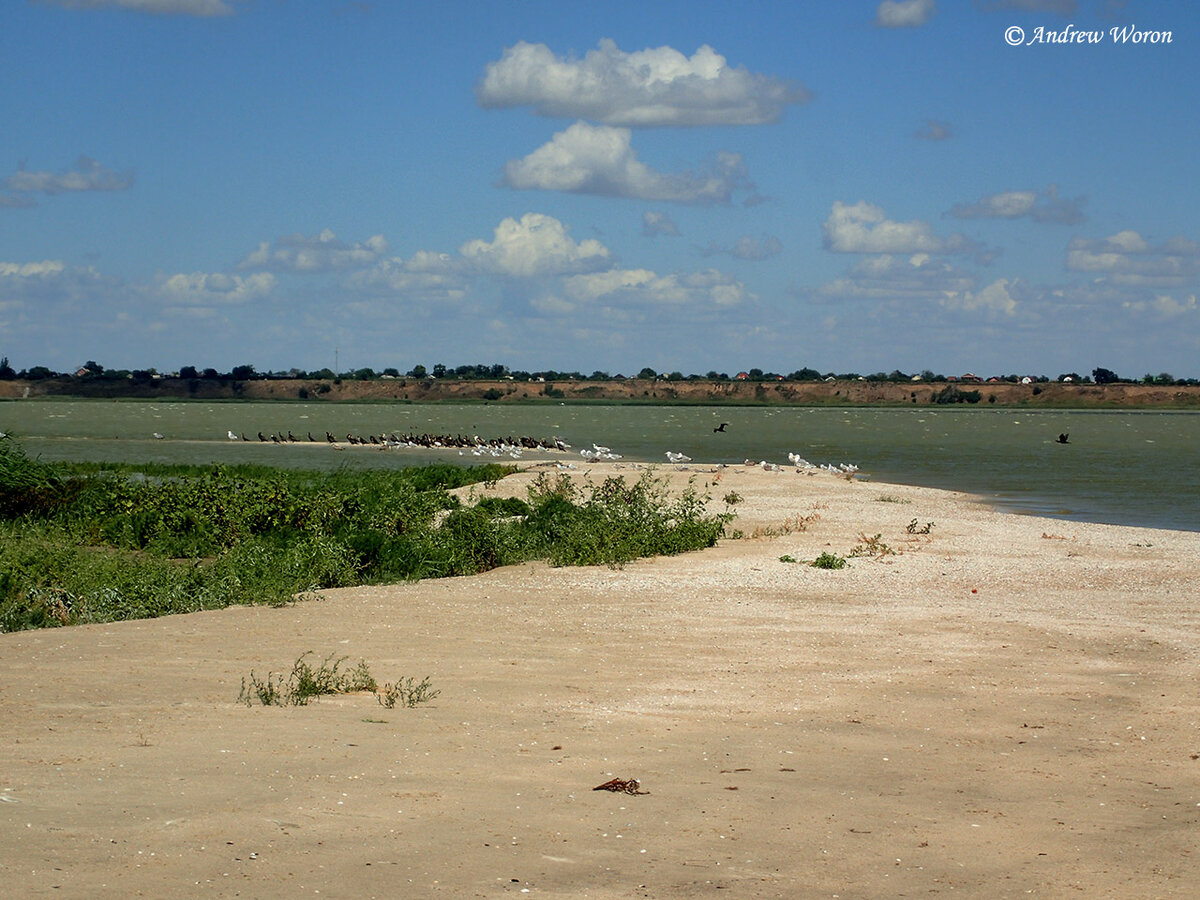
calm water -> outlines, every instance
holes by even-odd
[[[665,463],[665,451],[686,452],[697,463],[741,463],[747,459],[787,463],[787,454],[795,451],[814,463],[852,462],[869,478],[973,492],[1013,510],[1074,519],[1200,531],[1200,412],[1032,411],[970,408],[868,409],[573,405],[545,406],[292,403],[21,400],[0,403],[0,430],[18,436],[29,453],[46,460],[69,460],[255,463],[308,468],[403,466],[437,458],[475,463],[476,458],[442,450],[442,456],[417,450],[333,452],[323,434],[412,432],[477,434],[485,438],[526,435],[539,438],[560,437],[573,446],[569,459],[580,462],[577,450],[595,443],[610,447],[626,459]],[[304,443],[286,446],[258,443],[256,434],[290,431]],[[250,443],[228,441],[227,430],[252,438]],[[1055,443],[1059,432],[1070,433],[1070,444]],[[712,430],[721,422],[729,423],[724,433]],[[320,443],[306,443],[309,431]]]

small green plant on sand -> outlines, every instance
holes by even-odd
[[[820,555],[809,564],[813,567],[834,570],[844,568],[847,564],[846,558],[824,551]]]
[[[853,558],[858,557],[867,557],[878,559],[888,555],[895,555],[896,551],[882,541],[882,535],[878,534],[868,538],[864,533],[860,533],[858,544],[849,551],[848,556]]]
[[[788,553],[784,555],[779,557],[779,561],[783,563],[795,563],[799,561]]]
[[[260,681],[252,670],[248,679],[243,678],[239,701],[251,706],[256,700],[263,705],[298,706],[307,705],[312,699],[325,695],[353,693],[363,691],[376,691],[378,686],[365,662],[361,661],[350,671],[340,671],[346,657],[334,659],[332,653],[315,669],[308,661],[311,650],[297,658],[289,676],[269,672],[266,681]]]
[[[441,691],[431,689],[430,677],[426,676],[421,682],[417,683],[410,677],[402,678],[393,683],[387,683],[375,692],[375,696],[380,705],[388,709],[394,708],[398,703],[402,706],[410,708],[414,707],[421,703],[432,701],[439,695]]]

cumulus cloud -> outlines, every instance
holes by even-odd
[[[1010,289],[1014,285],[1007,279],[1001,278],[977,292],[967,291],[948,294],[941,302],[946,308],[1008,316],[1014,316],[1017,310],[1017,302]]]
[[[778,255],[782,250],[782,242],[772,234],[760,237],[748,236],[739,237],[730,247],[724,247],[712,241],[702,252],[705,257],[723,254],[727,254],[736,259],[751,261],[762,261]]]
[[[713,268],[690,273],[674,273],[661,276],[648,269],[612,269],[607,271],[570,277],[564,280],[564,293],[568,299],[583,303],[601,301],[652,306],[730,308],[743,304],[753,296],[740,281]]]
[[[327,229],[314,236],[295,234],[281,238],[273,245],[265,241],[237,265],[239,269],[263,269],[313,273],[369,265],[387,253],[388,245],[382,235],[372,236],[364,242],[348,244],[338,239],[331,230]]]
[[[159,15],[180,15],[198,17],[213,17],[231,15],[235,8],[225,0],[39,0],[42,4],[80,10],[103,9],[119,9],[135,12]]]
[[[642,221],[642,234],[650,236],[661,234],[672,236],[679,236],[680,232],[675,222],[665,213],[648,211],[643,214]]]
[[[882,0],[877,8],[875,24],[880,27],[894,28],[919,26],[925,24],[936,12],[936,0]]]
[[[846,276],[823,285],[816,294],[823,299],[866,299],[877,300],[900,299],[911,300],[940,298],[948,294],[962,294],[974,288],[974,277],[942,260],[937,260],[924,252],[905,257],[887,254],[869,257],[852,266]]]
[[[157,286],[157,296],[168,305],[192,306],[237,305],[268,296],[275,290],[276,278],[269,272],[256,273],[244,278],[224,273],[208,273],[197,272],[176,274],[162,279]]]
[[[1095,240],[1076,237],[1068,244],[1067,267],[1071,271],[1097,273],[1110,279],[1115,283],[1130,285],[1179,284],[1200,274],[1200,243],[1178,235],[1157,246],[1153,246],[1135,230],[1124,230],[1106,238]]]
[[[73,168],[62,172],[28,171],[22,168],[4,179],[0,184],[9,191],[28,194],[37,193],[52,195],[70,192],[109,191],[127,190],[132,187],[134,180],[133,174],[129,172],[119,173],[106,168],[96,161],[81,155]]]
[[[591,270],[607,261],[610,251],[595,238],[577,242],[570,237],[566,226],[559,220],[543,214],[527,213],[519,220],[507,217],[496,228],[491,242],[478,239],[464,244],[460,249],[463,258],[479,270],[508,276],[523,277],[564,274]]]
[[[546,45],[521,42],[505,50],[500,60],[488,64],[476,91],[477,103],[486,108],[529,106],[542,116],[588,119],[609,125],[634,126],[679,126],[759,124],[776,121],[788,105],[809,101],[810,94],[800,85],[728,65],[727,59],[705,44],[689,57],[667,46],[628,53],[620,50],[612,40],[606,39],[581,59],[556,56]]]
[[[1182,299],[1178,299],[1169,295],[1157,295],[1148,300],[1127,301],[1122,304],[1124,308],[1137,313],[1149,312],[1158,314],[1161,318],[1172,318],[1186,314],[1194,313],[1198,310],[1197,295],[1193,294]]]
[[[347,280],[347,287],[364,293],[401,295],[426,302],[459,302],[469,293],[470,281],[462,264],[453,260],[449,255],[427,251],[419,251],[408,259],[392,258],[380,261],[369,268],[352,273]]]
[[[703,171],[665,174],[655,171],[640,161],[631,146],[630,129],[578,122],[554,135],[551,141],[520,160],[513,160],[506,164],[503,183],[517,189],[557,190],[572,193],[705,205],[729,203],[734,190],[752,188],[739,154],[722,153]]]
[[[825,248],[835,252],[901,254],[916,253],[949,254],[979,253],[981,247],[961,234],[942,237],[935,234],[929,224],[921,221],[897,222],[888,219],[882,208],[864,201],[852,205],[835,201],[830,216],[823,225]]]
[[[981,218],[1014,218],[1027,217],[1038,223],[1049,224],[1078,224],[1084,220],[1082,207],[1086,201],[1086,197],[1060,198],[1056,185],[1051,185],[1040,194],[1033,191],[1009,191],[985,196],[971,203],[959,202],[947,213],[951,216],[964,219]]]
[[[91,266],[73,266],[61,260],[42,260],[22,263],[0,261],[0,300],[43,300],[84,299],[98,291],[103,293],[117,281],[103,275]]]

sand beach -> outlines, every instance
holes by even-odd
[[[606,568],[511,567],[472,577],[331,591],[286,608],[244,608],[142,621],[0,635],[0,895],[15,897],[565,897],[594,898],[1193,897],[1200,879],[1200,533],[1098,525],[1000,513],[964,494],[751,466],[659,468],[680,489],[691,479],[719,510],[733,491],[741,536],[700,552]],[[383,709],[369,693],[324,698],[306,707],[249,707],[236,702],[244,676],[284,671],[306,651],[365,661],[380,680],[428,676],[440,695],[421,707]],[[537,469],[501,481],[491,491],[522,495]],[[631,463],[588,466],[592,478],[640,474]],[[639,781],[640,794],[592,790],[613,778]],[[850,559],[832,571],[804,564],[825,552]]]

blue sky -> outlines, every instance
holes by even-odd
[[[112,368],[255,365],[259,370],[494,364],[529,370],[733,372],[741,369],[1062,374],[1104,366],[1124,375],[1200,376],[1200,115],[1200,5],[1159,0],[898,0],[894,2],[458,2],[454,0],[12,0],[0,9],[0,347],[16,369],[39,365],[67,371],[90,359]],[[1164,34],[1120,41],[1121,30]],[[1083,42],[1048,41],[1086,31]]]

